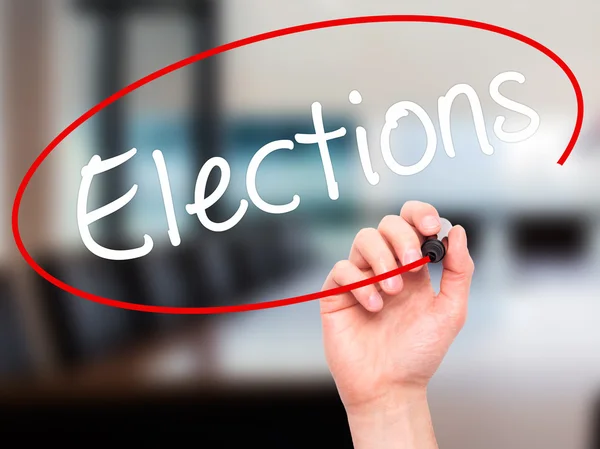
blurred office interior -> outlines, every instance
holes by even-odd
[[[105,430],[108,417],[112,431],[196,431],[230,445],[254,440],[266,447],[300,447],[325,441],[338,447],[351,447],[344,413],[324,360],[317,302],[229,315],[175,315],[144,313],[108,307],[70,295],[50,284],[28,267],[14,245],[10,215],[16,189],[36,157],[53,138],[92,106],[145,75],[191,55],[237,39],[288,26],[341,17],[383,14],[424,14],[453,16],[488,22],[523,33],[555,51],[575,72],[585,95],[585,119],[581,137],[565,166],[556,165],[575,127],[576,103],[573,88],[563,71],[546,56],[512,39],[478,30],[434,24],[394,23],[347,26],[296,34],[239,48],[187,66],[140,88],[106,108],[69,135],[41,165],[23,197],[18,225],[26,248],[44,271],[85,292],[139,304],[192,307],[256,303],[318,291],[335,261],[346,258],[355,234],[411,200],[429,201],[448,219],[465,227],[476,268],[467,323],[430,386],[430,403],[440,448],[591,448],[600,446],[600,335],[597,279],[600,272],[600,60],[598,56],[600,3],[590,0],[551,4],[537,0],[486,4],[472,0],[438,2],[309,0],[281,2],[274,0],[0,0],[2,32],[0,150],[3,171],[0,324],[0,403],[3,430]],[[231,167],[231,182],[224,196],[208,213],[216,222],[231,217],[246,196],[245,172],[252,155],[268,142],[314,132],[310,104],[321,102],[326,132],[346,127],[346,135],[329,143],[340,199],[330,200],[317,145],[297,145],[293,151],[272,153],[258,171],[258,190],[266,201],[281,205],[300,195],[300,207],[289,214],[269,215],[252,206],[234,229],[220,234],[207,230],[184,206],[194,202],[194,186],[201,166],[213,156],[224,157]],[[379,138],[387,108],[399,100],[415,101],[427,111],[438,129],[437,99],[457,83],[469,84],[478,92],[494,153],[486,156],[479,146],[468,101],[459,97],[452,110],[452,129],[456,158],[447,157],[440,140],[434,160],[423,172],[406,177],[393,174],[382,161]],[[95,257],[81,242],[75,214],[82,169],[96,153],[106,160],[136,147],[134,159],[94,179],[89,210],[111,202],[138,184],[137,194],[126,207],[89,227],[99,244],[122,249],[140,246],[145,233],[156,243],[150,255],[120,263]],[[489,81],[506,70],[525,74],[525,84],[507,83],[502,92],[539,112],[540,130],[527,141],[512,145],[497,140],[492,131],[494,116],[507,114],[506,131],[520,130],[528,121],[494,103],[488,93]],[[402,164],[419,160],[426,140],[417,118],[409,115],[391,137],[394,154]],[[181,244],[172,246],[152,151],[162,150],[170,179]],[[366,127],[373,165],[381,181],[372,187],[361,170],[354,129]],[[352,89],[360,91],[363,101],[356,106],[347,100]],[[431,266],[434,282],[439,282],[439,266]]]

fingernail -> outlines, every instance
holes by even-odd
[[[406,265],[405,266],[417,261],[418,260],[422,257],[421,252],[418,250],[412,249],[407,251],[404,255],[403,260],[403,265]]]
[[[383,305],[383,300],[380,294],[376,293],[373,293],[369,298],[368,303],[370,311],[371,310],[380,310]]]
[[[440,226],[441,226],[441,224],[439,218],[435,216],[425,216],[422,221],[422,224],[423,228],[430,229],[434,229]]]
[[[394,277],[384,280],[384,284],[386,289],[394,291],[398,290],[401,286],[402,280],[400,276],[394,276]]]

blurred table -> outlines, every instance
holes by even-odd
[[[200,317],[203,322],[172,334],[162,335],[126,350],[114,357],[76,370],[68,382],[71,388],[79,385],[97,388],[103,385],[137,387],[184,384],[218,380],[226,383],[278,380],[302,382],[330,378],[323,354],[318,301],[311,302],[271,309],[218,316]],[[570,281],[562,290],[547,279],[548,287],[522,286],[517,290],[506,289],[507,298],[491,301],[482,285],[474,280],[467,323],[451,349],[436,378],[439,384],[450,382],[473,386],[473,372],[487,382],[499,377],[507,381],[512,375],[521,382],[532,380],[538,387],[545,380],[550,382],[588,378],[600,382],[600,357],[593,356],[600,345],[600,328],[597,324],[600,308],[592,282],[579,284],[575,289]],[[241,302],[260,302],[319,291],[331,264],[323,263],[245,298]],[[433,283],[439,282],[439,271],[432,269]]]

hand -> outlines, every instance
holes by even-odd
[[[450,345],[465,323],[468,297],[474,265],[467,248],[466,234],[462,227],[456,225],[450,232],[446,243],[447,253],[444,259],[440,293],[436,295],[431,283],[427,266],[422,266],[401,275],[340,295],[322,299],[320,304],[326,358],[343,403],[350,416],[367,416],[384,411],[401,415],[413,405],[417,408],[421,407],[429,380],[437,370]],[[322,289],[329,289],[350,284],[397,268],[422,258],[420,248],[424,237],[438,234],[440,230],[439,214],[431,205],[418,202],[407,202],[402,208],[400,216],[385,216],[377,229],[363,229],[357,235],[347,260],[336,263]]]

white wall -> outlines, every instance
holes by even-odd
[[[342,107],[347,105],[346,95],[349,86],[366,90],[373,104],[389,105],[395,98],[390,96],[390,86],[395,86],[396,93],[432,102],[455,82],[467,82],[484,89],[493,74],[510,69],[522,71],[528,79],[525,99],[551,109],[574,108],[573,94],[565,77],[557,67],[543,55],[508,38],[481,31],[434,24],[372,24],[317,31],[272,40],[229,52],[226,56],[226,80],[224,91],[229,111],[253,110],[260,106],[281,108],[282,103],[294,108],[305,107],[314,99]],[[483,6],[473,0],[461,0],[446,4],[434,1],[409,2],[385,0],[353,1],[291,0],[283,4],[278,0],[228,0],[223,2],[223,43],[271,30],[304,23],[346,16],[413,13],[455,16],[490,22],[525,34],[551,48],[569,64],[577,75],[585,92],[590,111],[597,109],[600,87],[596,81],[600,66],[600,59],[593,57],[599,37],[597,18],[600,14],[600,5],[590,0],[582,0],[552,5],[540,0],[526,2],[513,0]],[[68,64],[60,70],[63,90],[58,126],[88,105],[90,81],[87,54],[93,53],[93,26],[81,16],[67,10],[68,2],[59,0],[53,3],[62,7],[56,29],[58,40],[57,55]],[[187,31],[178,17],[137,17],[129,28],[131,64],[127,80],[132,81],[192,53],[185,45]],[[185,105],[186,68],[156,82],[141,95],[131,95],[139,109],[154,105],[163,109]],[[145,97],[155,98],[153,103],[144,102]]]

